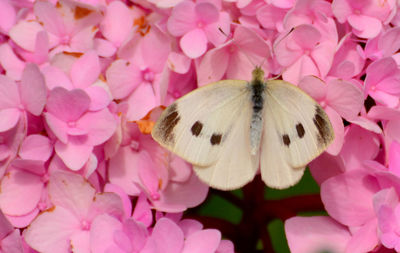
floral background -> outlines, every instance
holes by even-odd
[[[266,227],[274,218],[284,222],[285,237],[291,252],[400,252],[400,68],[400,25],[399,2],[394,0],[155,0],[114,1],[110,0],[54,0],[44,1],[22,0],[0,0],[0,252],[139,252],[143,253],[210,252],[261,252],[285,252],[274,245]],[[223,79],[237,79],[250,80],[252,68],[261,64],[268,78],[277,77],[297,85],[316,100],[325,109],[332,123],[336,137],[325,153],[311,163],[309,167],[315,184],[308,172],[302,184],[321,194],[298,195],[302,188],[295,187],[281,199],[264,199],[264,194],[271,197],[279,191],[266,190],[258,177],[243,189],[233,193],[214,191],[198,180],[189,164],[160,147],[149,134],[162,108],[196,87]],[[234,211],[211,205],[216,195],[241,208],[242,218],[235,224],[216,218],[205,219],[206,210],[215,208],[218,216],[229,216]],[[307,211],[307,216],[295,216]]]

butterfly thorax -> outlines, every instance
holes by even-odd
[[[259,149],[263,127],[263,119],[262,115],[264,104],[264,97],[265,91],[264,73],[261,68],[257,67],[253,72],[253,79],[250,84],[251,93],[252,109],[252,115],[250,129],[250,137],[251,151],[252,155],[256,155]]]

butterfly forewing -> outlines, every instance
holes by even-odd
[[[307,164],[325,150],[334,137],[332,127],[326,114],[323,110],[312,98],[295,86],[280,80],[267,81],[266,96],[264,107],[264,127],[263,138],[261,148],[261,168],[262,178],[268,186],[276,188],[285,188],[294,184],[299,181]]]
[[[243,105],[248,103],[248,94],[247,82],[243,81],[229,80],[224,80],[200,88],[184,96],[176,101],[163,112],[153,129],[152,134],[153,138],[166,148],[175,153],[194,165],[203,166],[209,166],[217,161],[220,157],[222,150],[227,148],[225,142],[238,120],[238,115],[242,113]]]

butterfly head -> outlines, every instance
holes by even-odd
[[[262,82],[264,82],[264,72],[261,68],[261,67],[258,66],[253,70],[252,75],[252,79],[255,80]]]

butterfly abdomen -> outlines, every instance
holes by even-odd
[[[254,78],[251,83],[250,87],[251,91],[252,111],[252,115],[250,129],[250,137],[251,151],[252,155],[256,155],[259,149],[261,137],[261,135],[263,128],[263,118],[262,116],[264,104],[265,85],[263,81],[258,79],[259,78]]]

